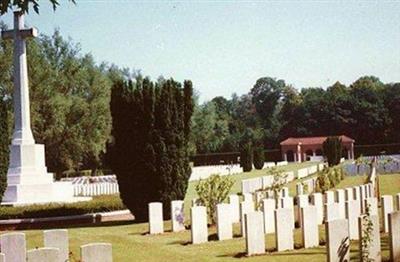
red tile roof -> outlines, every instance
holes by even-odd
[[[280,143],[280,145],[297,145],[300,143],[303,145],[318,145],[323,144],[323,143],[327,138],[327,136],[322,136],[320,137],[310,137],[292,138],[292,137],[285,140]],[[342,139],[342,142],[350,142],[354,143],[356,141],[344,135],[340,135],[342,136],[338,136]]]

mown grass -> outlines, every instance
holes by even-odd
[[[326,247],[322,245],[315,248],[304,249],[301,245],[301,234],[300,229],[294,229],[295,243],[296,250],[285,252],[275,252],[275,238],[273,234],[266,235],[266,246],[267,254],[262,256],[249,257],[245,257],[245,238],[237,237],[231,240],[221,241],[216,241],[216,231],[215,227],[209,227],[209,242],[204,244],[196,245],[190,245],[190,230],[178,233],[170,233],[171,228],[170,221],[166,221],[165,224],[166,233],[161,235],[153,236],[148,235],[148,224],[144,223],[128,225],[93,227],[87,227],[73,228],[69,229],[70,243],[70,248],[76,258],[79,258],[79,246],[85,244],[93,242],[110,242],[113,246],[113,253],[114,261],[121,261],[125,262],[136,261],[158,261],[162,262],[169,261],[277,261],[281,262],[286,261],[326,261]],[[380,180],[381,194],[393,194],[400,191],[400,175],[383,175]],[[42,231],[40,230],[25,231],[27,234],[28,249],[43,246]],[[343,188],[349,186],[358,185],[364,181],[366,177],[346,177],[336,188]],[[351,261],[359,261],[358,248],[358,241],[352,241],[350,249],[351,255]],[[382,234],[382,254],[385,262],[388,256],[388,239],[387,234]],[[320,243],[324,245],[325,237],[324,226],[320,226]],[[234,231],[236,235],[239,233],[239,225],[234,225]]]

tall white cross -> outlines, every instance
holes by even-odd
[[[37,32],[36,28],[24,29],[24,14],[17,10],[14,14],[14,30],[2,31],[1,35],[3,39],[14,39],[14,89],[14,113],[15,123],[12,143],[13,145],[26,144],[34,144],[35,142],[32,134],[30,122],[30,107],[29,96],[28,77],[27,68],[26,47],[26,43],[25,39],[31,37],[37,37]]]

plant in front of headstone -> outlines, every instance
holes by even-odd
[[[199,205],[205,206],[207,208],[207,212],[209,216],[210,221],[214,224],[216,223],[216,208],[217,204],[224,202],[230,192],[234,182],[229,176],[222,176],[215,174],[204,180],[200,180],[197,184],[195,188],[198,196],[196,203]]]
[[[308,183],[305,183],[303,180],[301,183],[303,187],[303,194],[307,194],[312,192],[309,192],[309,190]]]
[[[283,172],[275,167],[271,167],[273,168],[269,168],[267,172],[267,175],[273,176],[273,180],[271,186],[266,188],[266,190],[271,190],[273,193],[275,201],[277,206],[276,206],[278,209],[278,200],[280,196],[280,193],[282,189],[287,182],[288,173]]]
[[[327,159],[328,165],[331,166],[339,165],[342,154],[342,142],[340,138],[336,136],[332,136],[334,137],[328,137],[323,144],[323,151],[324,155]]]
[[[324,169],[324,170],[318,173],[316,183],[316,187],[315,191],[318,192],[325,193],[325,191],[328,191],[331,187],[331,182],[329,178],[327,170],[329,169],[327,168]]]
[[[6,102],[0,96],[0,203],[7,186],[7,175],[9,156],[9,143],[10,145],[9,136],[8,117],[7,106]]]
[[[370,204],[366,204],[366,213],[361,216],[362,222],[362,237],[360,242],[361,256],[361,261],[364,262],[373,262],[374,260],[369,257],[370,253],[370,247],[372,240],[373,227],[373,223],[370,216]]]

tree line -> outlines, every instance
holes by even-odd
[[[265,149],[279,148],[280,141],[290,137],[346,135],[355,139],[358,145],[396,143],[400,142],[399,124],[400,94],[400,83],[384,83],[374,76],[363,76],[348,86],[337,82],[327,87],[310,87],[299,90],[288,84],[283,80],[270,77],[265,77],[258,79],[248,93],[241,96],[235,94],[229,99],[219,96],[196,107],[193,118],[193,147],[197,154],[241,151],[241,143],[249,139],[249,135],[257,144],[261,141]]]

